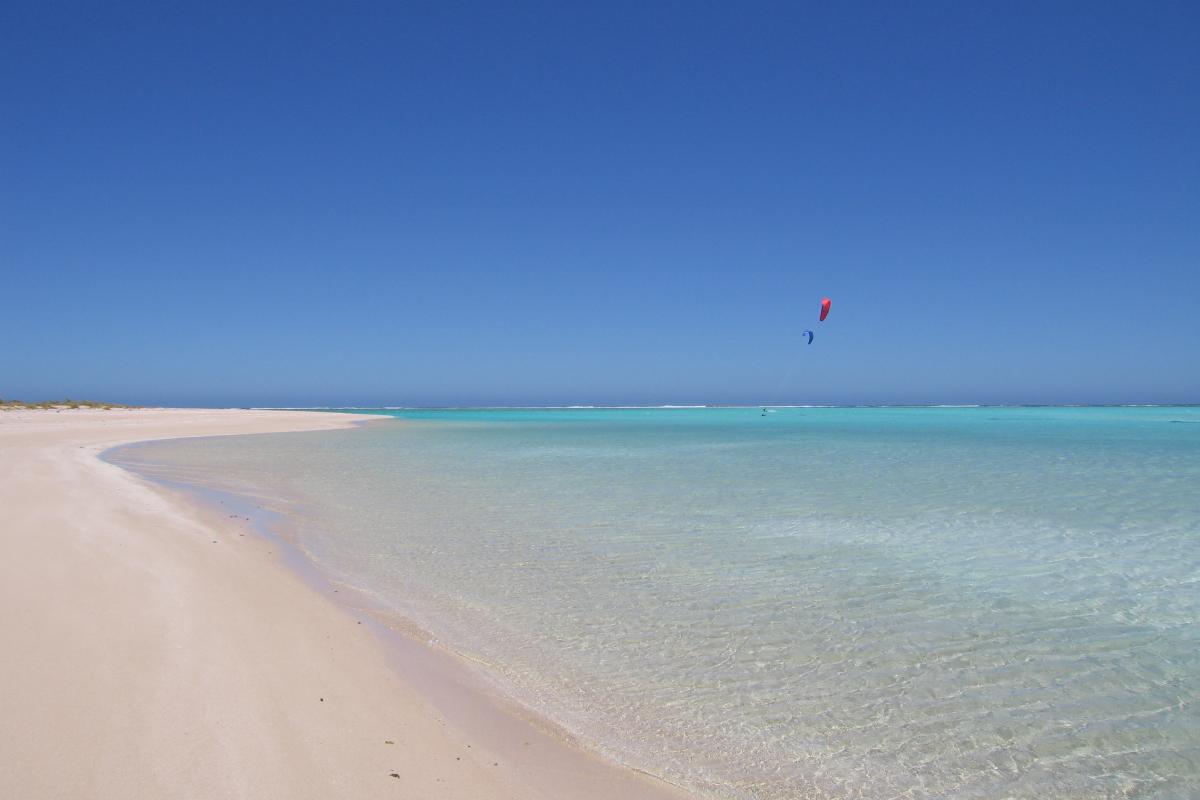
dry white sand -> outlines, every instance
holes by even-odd
[[[232,520],[96,458],[107,447],[131,441],[188,436],[326,429],[354,424],[361,416],[301,412],[148,409],[0,412],[0,798],[472,798],[679,798],[676,790],[562,743],[538,727],[492,708],[480,714],[477,731],[461,714],[451,724],[375,632],[282,565],[268,540],[251,535],[242,520]]]

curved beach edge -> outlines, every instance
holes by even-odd
[[[176,409],[6,411],[0,418],[0,544],[0,631],[7,655],[0,662],[0,795],[26,797],[326,797],[551,798],[680,798],[686,795],[669,785],[570,745],[512,709],[478,707],[455,713],[447,704],[486,706],[482,693],[457,681],[445,655],[397,636],[319,590],[285,562],[278,541],[254,535],[247,517],[160,486],[98,457],[111,447],[156,439],[327,430],[381,420],[379,416],[303,411]]]

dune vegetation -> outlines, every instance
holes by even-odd
[[[76,400],[67,398],[60,400],[51,400],[36,402],[23,401],[0,398],[0,411],[42,409],[53,409],[57,410],[87,408],[107,410],[115,408],[131,408],[136,407],[116,403],[87,400]]]

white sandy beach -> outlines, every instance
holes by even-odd
[[[447,721],[376,634],[280,563],[272,543],[251,533],[245,524],[138,478],[96,457],[106,448],[126,442],[173,437],[327,429],[352,425],[362,416],[281,411],[135,409],[85,410],[0,412],[0,797],[11,798],[473,798],[678,798],[671,788],[578,750],[514,716],[502,734]]]

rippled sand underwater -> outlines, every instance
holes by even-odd
[[[486,663],[506,689],[611,755],[717,798],[1192,798],[1200,789],[1200,408],[969,409],[729,409],[387,412],[404,421],[350,431],[177,441],[136,446],[119,457],[192,477],[296,499],[298,540],[317,563],[372,593],[461,651]]]

